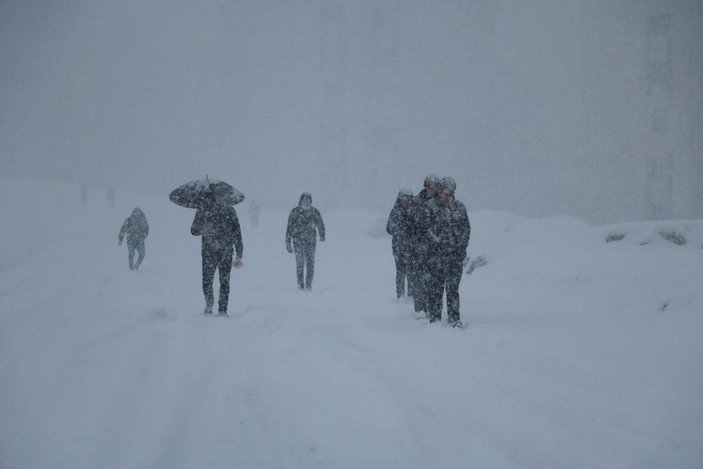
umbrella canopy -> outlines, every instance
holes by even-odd
[[[177,188],[170,193],[169,198],[172,202],[180,206],[188,208],[198,208],[210,206],[214,204],[235,205],[243,201],[245,197],[245,195],[226,182],[206,178],[188,182]]]

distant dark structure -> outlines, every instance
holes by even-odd
[[[115,197],[116,195],[114,187],[112,185],[108,185],[107,190],[106,196],[108,205],[110,207],[114,207]]]
[[[80,185],[80,195],[82,204],[85,205],[87,202],[88,196],[88,192],[87,185],[85,182],[81,182]]]

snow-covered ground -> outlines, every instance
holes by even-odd
[[[703,468],[703,222],[699,220],[634,223],[594,227],[569,217],[530,219],[503,212],[475,212],[467,199],[473,230],[469,253],[488,262],[463,278],[461,289],[463,331],[414,319],[411,304],[396,301],[390,239],[372,235],[384,213],[357,211],[324,212],[328,241],[319,244],[313,293],[297,291],[293,258],[283,247],[287,212],[263,210],[258,228],[249,226],[245,202],[239,211],[245,244],[244,269],[233,271],[229,319],[204,316],[200,277],[200,239],[189,235],[194,211],[175,206],[163,197],[118,193],[116,207],[107,208],[104,189],[91,187],[87,206],[80,203],[78,186],[0,177],[0,468],[467,468]],[[127,270],[126,248],[116,246],[119,227],[135,206],[142,207],[152,228],[141,273]]]

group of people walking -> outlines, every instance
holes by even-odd
[[[443,297],[446,290],[447,320],[454,327],[461,327],[459,289],[471,229],[466,207],[454,197],[456,184],[453,178],[430,175],[425,178],[424,187],[416,196],[410,190],[400,190],[385,227],[392,236],[392,249],[396,266],[396,293],[398,298],[412,297],[418,319],[425,317],[431,322],[441,321]],[[213,285],[215,272],[219,271],[220,287],[218,301],[218,313],[227,316],[231,269],[243,266],[243,245],[241,229],[235,208],[231,205],[212,202],[198,207],[191,228],[191,235],[201,236],[202,288],[205,299],[205,314],[212,314],[215,301]],[[325,226],[319,210],[312,205],[312,195],[305,191],[300,197],[298,204],[289,214],[285,235],[285,245],[288,253],[295,253],[297,286],[302,290],[311,290],[313,281],[317,240],[325,242]],[[137,271],[145,256],[145,240],[149,232],[149,226],[142,210],[138,206],[124,222],[118,236],[118,245],[127,236],[129,269]],[[140,255],[134,263],[135,250]]]
[[[191,228],[191,235],[201,236],[202,288],[205,299],[205,314],[212,314],[215,300],[213,284],[215,272],[219,271],[219,284],[218,311],[220,316],[227,316],[229,298],[231,269],[243,267],[243,243],[240,223],[235,208],[231,205],[211,202],[198,207]],[[321,241],[325,241],[325,226],[319,210],[312,206],[312,195],[306,192],[301,195],[298,205],[290,211],[285,236],[286,249],[290,253],[295,253],[297,282],[299,289],[310,290],[312,286],[317,238]],[[145,214],[137,206],[123,224],[118,235],[118,245],[122,245],[125,234],[127,238],[129,270],[138,270],[145,256],[145,240],[149,232],[149,227]],[[135,250],[140,255],[134,263]]]
[[[418,319],[427,318],[431,323],[441,320],[444,294],[446,290],[447,320],[452,327],[463,327],[460,317],[460,303],[459,290],[471,229],[467,211],[463,203],[455,198],[456,183],[452,177],[440,178],[432,173],[425,178],[423,188],[415,197],[411,190],[400,190],[388,219],[387,231],[392,237],[392,248],[396,266],[396,294],[399,299],[406,295],[413,298],[414,308]]]

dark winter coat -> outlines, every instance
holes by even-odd
[[[234,245],[237,258],[242,258],[243,254],[243,245],[240,225],[236,211],[231,205],[215,205],[209,208],[201,208],[197,210],[196,214],[191,227],[191,233],[195,236],[202,236],[202,246],[203,250],[217,250]]]
[[[133,245],[141,244],[149,234],[149,226],[145,215],[140,208],[135,208],[130,216],[124,221],[119,234],[119,240],[121,243],[126,233],[127,235],[127,243]]]
[[[429,254],[430,246],[428,219],[426,205],[428,201],[434,199],[425,187],[413,199],[412,208],[411,249],[416,262],[423,263]]]
[[[414,202],[418,205],[422,206],[423,205],[428,201],[434,197],[430,195],[429,191],[425,188],[423,188],[414,198]]]
[[[471,229],[467,211],[463,203],[455,199],[445,205],[437,199],[432,199],[425,204],[426,225],[428,229],[427,233],[429,237],[430,250],[433,258],[442,261],[462,261],[466,256],[466,251],[469,242]]]
[[[400,203],[401,196],[400,192],[390,213],[387,223],[386,230],[392,237],[392,249],[394,257],[403,256],[410,256],[412,253],[413,239],[413,211],[412,200],[408,205],[404,206]]]
[[[298,206],[291,210],[288,220],[286,232],[286,245],[290,247],[292,242],[315,243],[318,233],[321,241],[325,241],[325,226],[320,213],[314,206],[303,207],[302,201],[305,196],[310,197],[309,193],[303,193],[300,198]]]

